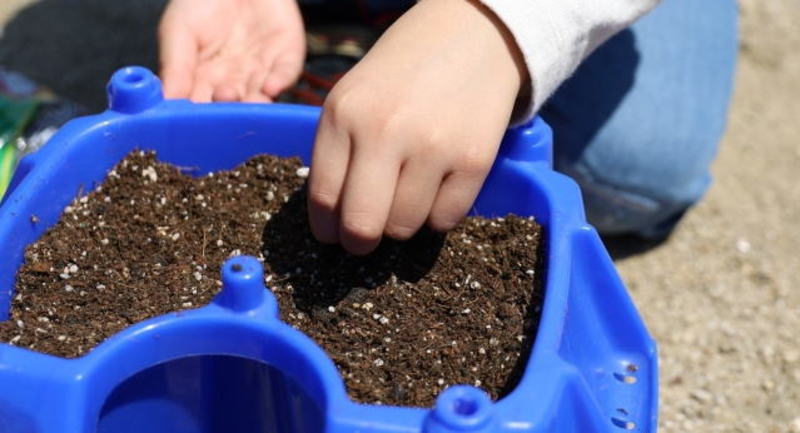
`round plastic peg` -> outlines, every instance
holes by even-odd
[[[534,162],[544,162],[552,167],[553,161],[552,136],[552,129],[538,116],[527,123],[508,130],[505,136],[501,147],[499,151],[499,156],[515,161]]]
[[[489,396],[483,391],[475,387],[464,385],[457,385],[448,388],[441,393],[437,399],[435,406],[428,418],[425,430],[426,433],[474,432],[480,432],[490,428],[493,411],[493,404]]]
[[[159,79],[149,69],[139,66],[129,66],[115,72],[108,83],[107,90],[109,105],[110,109],[121,113],[132,114],[146,110],[160,103],[163,99],[162,87]]]
[[[221,273],[223,286],[221,291],[213,301],[217,304],[235,311],[247,311],[257,308],[264,302],[267,291],[264,285],[264,270],[262,264],[253,256],[238,256],[227,260],[223,265]]]

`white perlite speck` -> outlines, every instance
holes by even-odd
[[[327,309],[328,311],[332,313],[336,311],[335,307],[333,306],[329,306]]]
[[[375,359],[373,363],[375,366],[380,367],[384,365],[385,364],[383,360],[380,358],[376,359]]]
[[[306,166],[304,166],[297,169],[296,174],[299,177],[303,178],[307,178],[309,174],[310,169]]]
[[[156,170],[151,166],[146,167],[148,168],[143,169],[141,173],[145,177],[149,178],[149,180],[153,182],[157,182],[158,178],[158,176]]]
[[[195,271],[193,274],[194,278],[198,281],[201,281],[203,278],[202,274],[199,272]]]

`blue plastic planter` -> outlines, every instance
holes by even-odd
[[[311,339],[277,319],[277,304],[270,292],[263,290],[262,268],[254,258],[236,257],[222,266],[223,291],[210,305],[191,311],[164,315],[125,329],[82,358],[67,360],[0,344],[0,433],[184,433],[327,432],[333,433],[470,432],[655,432],[657,407],[657,365],[655,348],[594,229],[586,224],[577,185],[551,169],[551,133],[540,119],[523,128],[508,131],[500,156],[475,205],[476,213],[489,216],[510,213],[535,216],[546,228],[547,251],[545,305],[535,345],[522,380],[511,394],[495,403],[473,386],[453,386],[442,392],[434,409],[361,405],[350,401],[334,364]],[[134,148],[155,149],[160,159],[186,167],[198,167],[197,174],[232,168],[254,154],[298,155],[308,161],[319,109],[301,106],[228,104],[195,105],[183,100],[163,101],[158,79],[144,68],[126,68],[115,73],[109,86],[110,111],[70,122],[40,151],[24,159],[0,208],[0,320],[6,320],[16,271],[23,259],[24,248],[42,235],[80,191],[88,191],[105,178],[107,171]]]

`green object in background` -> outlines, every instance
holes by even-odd
[[[0,198],[2,198],[9,185],[14,170],[16,166],[19,150],[17,147],[17,141],[22,135],[25,129],[34,117],[39,101],[34,98],[13,99],[5,96],[0,96]]]

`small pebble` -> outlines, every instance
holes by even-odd
[[[736,241],[736,247],[739,252],[744,254],[750,252],[751,248],[751,246],[750,242],[745,239],[741,238]]]
[[[296,174],[299,177],[303,178],[307,178],[309,174],[310,169],[306,166],[305,166],[297,169]]]

